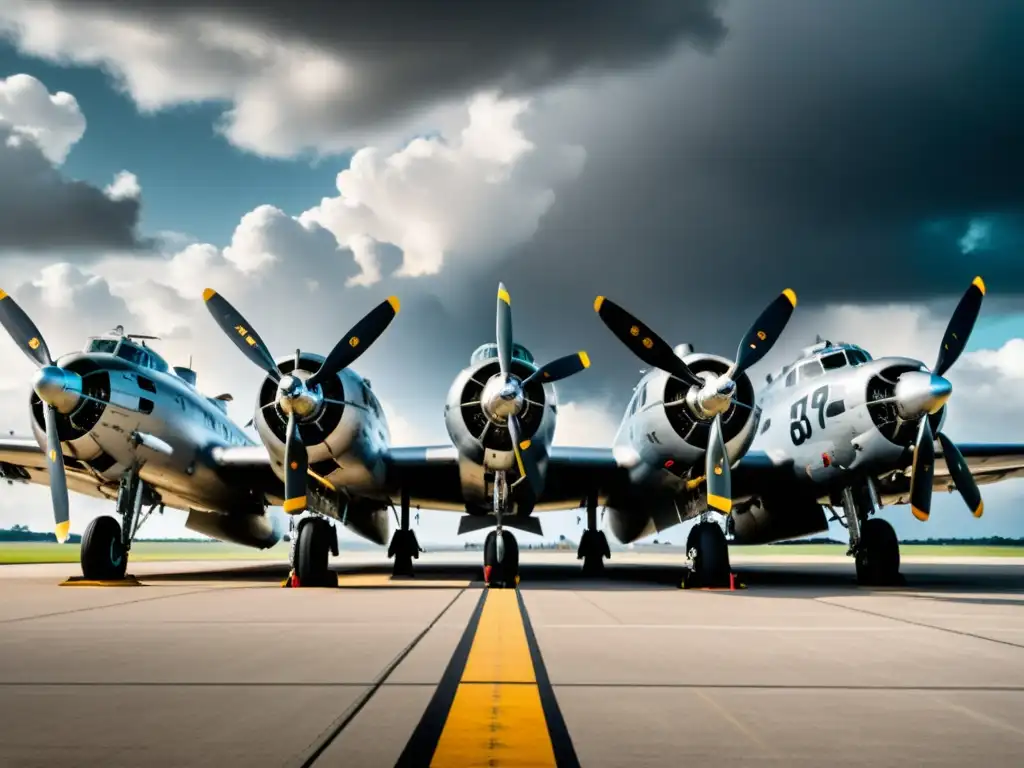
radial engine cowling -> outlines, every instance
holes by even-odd
[[[500,379],[500,363],[488,354],[492,345],[486,345],[474,354],[472,364],[457,376],[448,394],[445,409],[445,422],[451,440],[463,456],[475,463],[485,465],[491,469],[516,470],[516,464],[506,417],[488,408],[488,399],[493,396],[496,384]],[[555,426],[555,394],[553,389],[546,389],[539,379],[535,379],[522,388],[523,403],[518,413],[523,439],[549,445]],[[529,353],[516,344],[510,373],[521,382],[537,370]]]
[[[695,390],[682,381],[666,374],[656,378],[649,386],[654,387],[656,391],[647,393],[647,399],[659,398],[663,401],[661,417],[667,420],[672,430],[692,451],[689,456],[677,457],[695,459],[702,456],[708,444],[712,420],[698,417],[699,404],[694,401]],[[745,453],[754,439],[760,412],[756,407],[745,407],[732,402],[722,416],[722,429],[728,455],[734,461]],[[705,353],[690,353],[681,358],[698,377],[709,380],[726,373],[733,362],[725,358]],[[734,400],[754,406],[755,398],[753,386],[748,376],[741,372],[734,379],[736,385]]]
[[[378,407],[376,398],[370,396],[361,377],[350,369],[343,369],[339,374],[328,378],[314,390],[322,400],[309,415],[300,419],[298,428],[309,455],[309,468],[313,473],[332,480],[341,467],[340,462],[354,447],[366,414]],[[277,469],[281,468],[285,453],[286,432],[288,417],[279,403],[278,383],[268,376],[260,388],[254,424]],[[305,380],[320,368],[324,357],[302,351],[297,369],[294,357],[280,358],[277,362],[284,377],[290,374]]]

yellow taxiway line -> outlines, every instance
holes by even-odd
[[[433,698],[397,765],[405,767],[429,765],[433,768],[469,768],[475,766],[517,766],[558,767],[579,765],[548,679],[519,590],[485,589],[481,600]]]

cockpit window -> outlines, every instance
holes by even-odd
[[[86,353],[99,353],[114,354],[118,341],[111,339],[91,339],[86,349]]]
[[[117,356],[128,361],[142,366],[145,355],[138,347],[128,343],[122,342],[118,348],[117,352]]]
[[[785,380],[785,386],[790,387],[794,386],[796,382],[796,368],[790,370]]]
[[[821,363],[825,371],[838,369],[847,366],[847,361],[843,351],[838,351],[821,357]]]
[[[863,350],[859,349],[848,349],[847,354],[851,365],[855,366],[863,364],[867,362],[872,358]]]
[[[801,381],[818,377],[824,375],[824,370],[820,361],[816,359],[800,365],[799,372],[799,376]]]

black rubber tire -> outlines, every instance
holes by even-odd
[[[856,569],[858,582],[863,585],[876,586],[886,586],[899,585],[902,581],[899,571],[900,567],[900,555],[898,538],[891,524],[881,518],[873,517],[864,522],[861,531],[861,547],[856,557]]]
[[[334,532],[332,526],[325,520],[318,518],[311,518],[300,523],[295,554],[295,572],[298,578],[300,587],[317,587],[330,585],[329,555],[331,550],[330,537]]]
[[[116,580],[125,578],[128,558],[121,541],[121,527],[117,520],[110,516],[101,516],[91,521],[83,534],[80,551],[80,558],[83,576],[86,580]]]
[[[597,576],[604,573],[604,557],[610,557],[609,547],[605,533],[599,530],[584,530],[579,547],[578,559],[583,558],[582,574],[590,576]]]
[[[501,563],[496,562],[497,549],[496,544],[497,531],[491,531],[485,539],[484,552],[485,582],[491,587],[513,588],[517,586],[517,578],[519,574],[519,550],[517,540],[509,531],[502,529],[504,545],[504,556]],[[490,578],[487,577],[487,569],[490,565]]]
[[[393,570],[392,576],[414,576],[413,558],[418,558],[419,550],[418,542],[414,531],[398,529],[394,532],[388,555],[394,557]]]
[[[731,572],[728,545],[721,527],[717,523],[708,521],[696,524],[688,537],[688,548],[696,548],[697,552],[695,575],[697,586],[721,588],[729,586]]]

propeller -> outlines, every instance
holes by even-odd
[[[751,409],[752,405],[735,399],[736,378],[763,358],[778,339],[789,320],[797,302],[796,293],[786,288],[761,314],[740,341],[734,362],[724,374],[706,380],[695,374],[664,340],[646,325],[616,303],[602,296],[595,300],[594,309],[612,332],[643,362],[672,376],[691,387],[691,394],[683,402],[690,406],[697,418],[712,421],[705,461],[708,505],[724,513],[729,513],[732,508],[730,469],[722,427],[722,416],[733,403]]]
[[[512,487],[516,487],[524,481],[535,496],[540,493],[542,480],[531,440],[524,437],[519,415],[525,402],[525,387],[535,379],[545,383],[553,383],[570,377],[589,367],[590,361],[587,353],[583,351],[562,357],[541,366],[521,381],[511,372],[513,345],[513,333],[511,303],[510,296],[503,283],[499,283],[497,299],[496,335],[500,375],[489,383],[482,398],[486,409],[492,417],[506,419],[520,475]]]
[[[965,348],[978,316],[986,288],[981,276],[975,278],[962,297],[951,317],[943,337],[934,368],[931,372],[913,371],[902,374],[897,381],[894,397],[900,417],[907,420],[917,418],[921,420],[913,451],[911,481],[911,511],[918,520],[925,521],[929,518],[934,472],[934,438],[938,438],[949,474],[962,498],[975,517],[982,517],[984,507],[980,492],[963,456],[955,444],[940,431],[934,437],[929,417],[939,412],[952,393],[952,384],[943,377],[959,358]]]
[[[324,360],[319,369],[305,380],[294,374],[283,374],[266,345],[253,328],[231,304],[214,290],[207,288],[203,294],[206,305],[220,327],[249,360],[267,373],[278,385],[278,405],[287,416],[285,448],[285,513],[297,514],[307,509],[306,488],[308,469],[308,455],[299,430],[301,422],[316,416],[323,403],[347,405],[351,403],[324,398],[320,385],[358,359],[382,334],[400,310],[399,299],[393,296],[382,302],[361,319],[335,346]],[[301,350],[296,350],[294,371],[298,370]]]
[[[82,396],[80,376],[55,365],[45,341],[33,322],[7,293],[0,289],[0,321],[19,347],[39,369],[34,379],[34,389],[43,402],[46,437],[46,458],[50,481],[51,495],[55,524],[55,535],[58,543],[65,543],[69,535],[69,504],[66,475],[61,444],[58,433],[57,414],[72,412]]]

